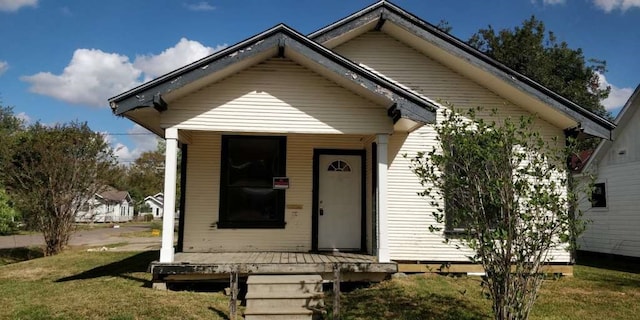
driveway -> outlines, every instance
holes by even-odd
[[[110,251],[133,251],[159,249],[161,242],[161,237],[142,237],[122,236],[126,234],[145,232],[149,232],[149,224],[128,224],[120,224],[120,228],[97,228],[89,230],[82,230],[74,232],[70,238],[69,245],[74,246],[82,246],[97,247],[106,246],[110,244],[123,243],[127,244],[110,249]],[[44,239],[42,234],[34,234],[30,235],[22,235],[0,236],[0,249],[36,246],[44,246]]]

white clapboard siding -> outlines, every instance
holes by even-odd
[[[588,201],[583,201],[584,218],[590,221],[580,240],[580,250],[622,255],[640,257],[640,161],[612,165],[611,164],[603,165],[598,168],[596,182],[605,182],[607,208],[591,208]]]
[[[601,182],[605,183],[607,208],[592,208],[586,196],[580,205],[585,217],[589,222],[585,231],[580,240],[580,250],[637,257],[640,257],[640,193],[640,144],[637,139],[640,135],[640,111],[632,106],[625,112],[633,112],[614,132],[615,139],[603,155],[595,154],[593,166],[587,169],[587,173],[593,175],[597,183]]]
[[[516,119],[521,115],[529,114],[524,109],[484,88],[408,46],[379,31],[373,31],[364,34],[336,48],[337,52],[382,74],[436,101],[447,102],[458,108],[482,106],[487,109],[480,115],[486,119],[501,121],[497,118],[511,117]],[[417,179],[409,169],[409,163],[402,154],[412,156],[421,151],[428,151],[437,143],[433,126],[425,126],[408,135],[396,132],[391,137],[389,143],[389,232],[389,244],[391,259],[400,260],[445,261],[467,261],[468,251],[456,249],[454,245],[443,243],[443,235],[429,232],[429,225],[436,225],[432,214],[433,208],[429,207],[428,200],[416,194],[423,189]],[[534,125],[546,138],[557,137],[564,143],[563,131],[542,120],[537,119]],[[559,249],[552,252],[554,262],[568,261],[569,255],[565,250]],[[499,117],[490,116],[490,110],[495,108],[499,109]]]
[[[291,134],[287,136],[287,175],[290,179],[290,187],[286,192],[286,205],[297,207],[302,206],[302,209],[285,209],[286,228],[282,229],[217,229],[215,224],[218,220],[219,186],[221,135],[210,132],[194,132],[189,147],[187,177],[184,247],[184,252],[260,251],[309,251],[311,248],[313,148],[363,150],[365,137],[349,135],[319,135]]]
[[[640,144],[638,140],[640,136],[640,112],[638,111],[640,108],[631,106],[631,108],[626,112],[634,112],[625,123],[626,124],[615,129],[615,138],[611,146],[606,154],[598,165],[600,168],[608,166],[615,165],[640,162]],[[640,180],[640,174],[632,174],[639,180]],[[635,105],[640,104],[639,100]],[[635,199],[639,198],[637,195]]]
[[[387,115],[386,108],[357,95],[288,59],[272,58],[208,86],[170,103],[171,107],[161,115],[161,123],[162,127],[175,127],[179,129],[219,131],[282,133],[368,134],[392,131],[392,122]]]

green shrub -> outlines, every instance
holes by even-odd
[[[154,218],[153,214],[149,214],[151,213],[147,214],[144,214],[143,217],[143,221],[148,222],[153,220]]]

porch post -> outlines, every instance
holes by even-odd
[[[160,252],[160,262],[163,263],[173,262],[174,258],[174,221],[175,213],[177,166],[177,156],[178,130],[175,128],[167,128],[165,131],[166,146],[165,163],[164,190],[163,222],[162,245]]]
[[[376,136],[377,152],[377,187],[378,193],[377,202],[377,221],[378,225],[377,229],[378,249],[378,262],[390,262],[390,256],[388,244],[388,220],[387,215],[388,205],[387,201],[388,187],[387,175],[388,161],[388,134],[379,134]]]

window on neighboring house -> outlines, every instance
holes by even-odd
[[[607,206],[606,199],[606,192],[605,183],[596,183],[595,185],[594,183],[594,188],[591,197],[591,203],[592,207],[605,207]]]
[[[284,218],[285,190],[273,190],[273,177],[286,176],[286,137],[248,136],[222,136],[222,145],[221,173],[220,188],[220,207],[218,227],[223,228],[283,228],[285,223]]]

